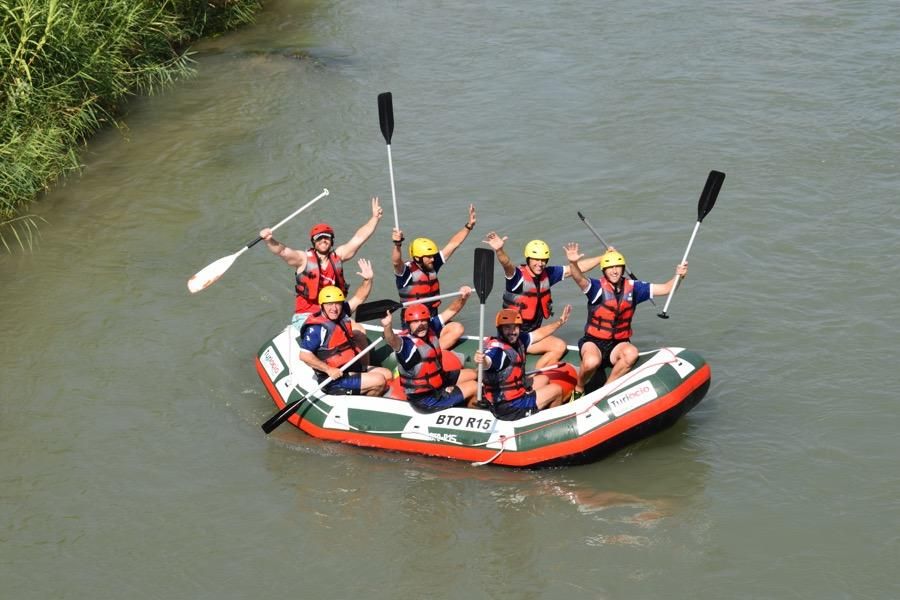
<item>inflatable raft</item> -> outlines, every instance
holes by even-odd
[[[486,409],[453,408],[435,413],[421,414],[404,400],[364,396],[312,393],[287,421],[313,437],[360,446],[513,467],[539,467],[592,462],[628,444],[669,427],[703,398],[710,384],[710,368],[699,354],[682,348],[666,347],[644,352],[631,372],[609,384],[595,380],[580,399],[513,421],[498,420]],[[295,328],[289,326],[261,347],[256,359],[256,370],[279,410],[300,399],[318,385],[311,368],[300,360]],[[554,381],[571,390],[578,362],[544,372]],[[452,353],[467,367],[474,367],[472,360],[478,340],[465,337]],[[393,369],[396,365],[392,351],[382,343],[371,352],[371,364]],[[367,326],[372,342],[380,335],[380,328]],[[578,350],[571,346],[565,358],[578,360]]]

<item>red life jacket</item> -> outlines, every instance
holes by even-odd
[[[320,311],[308,318],[302,328],[315,325],[324,327],[326,333],[319,348],[315,352],[316,357],[332,367],[341,368],[358,353],[353,343],[349,317],[345,315],[337,321],[332,320]]]
[[[521,292],[503,292],[503,308],[515,307],[519,309],[523,320],[523,331],[530,331],[539,326],[543,319],[551,317],[552,311],[552,299],[549,282],[549,275],[545,269],[536,280],[530,268],[523,264],[518,267],[522,277]]]
[[[334,285],[338,287],[347,295],[349,288],[344,278],[341,259],[332,251],[328,256],[328,266],[324,271],[320,267],[319,259],[314,249],[310,247],[307,251],[307,260],[304,270],[295,274],[295,290],[296,294],[295,313],[306,313],[318,311],[318,294],[321,288],[327,285]]]
[[[404,303],[409,301],[439,295],[440,293],[440,287],[436,272],[426,272],[414,261],[408,261],[406,264],[409,270],[408,285],[398,288],[398,292],[401,300]],[[441,302],[437,300],[424,304],[430,309],[433,315],[436,311]]]
[[[515,347],[498,338],[490,338],[487,349],[498,348],[507,356],[508,361],[506,366],[498,371],[484,371],[484,394],[489,403],[496,405],[501,402],[509,402],[517,399],[528,393],[525,376],[525,358],[526,352],[524,346],[520,341]]]
[[[430,328],[425,339],[409,335],[404,336],[414,342],[416,350],[421,359],[412,370],[405,369],[402,364],[398,366],[401,384],[407,396],[431,394],[443,388],[442,353],[439,342],[439,338]]]
[[[603,340],[628,340],[632,336],[631,323],[635,307],[633,300],[634,282],[629,279],[624,279],[622,292],[618,297],[612,285],[604,277],[599,280],[602,292],[597,302],[589,304],[588,309],[589,314],[585,330],[586,335]]]

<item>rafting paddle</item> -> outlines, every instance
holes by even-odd
[[[191,293],[196,293],[205,289],[220,279],[240,255],[262,240],[262,236],[257,238],[235,253],[217,260],[205,267],[190,278],[187,284],[188,288]],[[287,217],[271,228],[273,232],[281,226],[296,216],[301,212],[323,197],[329,195],[328,189],[324,188],[322,193],[318,196],[298,209]]]
[[[609,248],[611,246],[606,243],[600,235],[588,221],[584,215],[579,211],[577,211],[578,216],[605,248]],[[625,274],[633,280],[638,280],[634,273],[630,270],[626,263],[624,270]],[[655,302],[650,298],[651,303],[655,306]]]
[[[415,304],[420,304],[442,299],[459,296],[461,292],[454,292],[413,300],[402,303],[395,300],[388,299],[378,300],[361,304],[357,308],[354,314],[354,321],[361,322],[384,318],[386,311],[394,312],[399,309]]]
[[[388,157],[393,209],[395,229],[399,229],[399,225],[396,196],[391,150],[391,139],[394,127],[394,123],[392,101],[392,96],[391,92],[386,92],[378,95],[378,104],[380,127],[386,143]]]
[[[491,291],[493,284],[494,258],[494,252],[486,248],[476,248],[474,256],[474,273],[473,278],[475,290],[479,298],[480,304],[479,329],[478,347],[483,350],[484,330],[484,313],[486,300]],[[477,402],[481,403],[482,395],[483,365],[479,362],[477,374]]]
[[[322,389],[335,379],[329,377],[312,390],[303,395],[301,398],[286,406],[260,426],[267,435],[280,425],[296,412],[304,401],[314,394]],[[378,344],[382,341],[383,337],[379,336],[375,341],[370,344],[339,369],[342,374],[352,365],[368,353]]]
[[[698,219],[695,225],[691,236],[682,260],[682,264],[687,261],[687,258],[701,223],[707,214],[712,210],[725,178],[725,174],[718,171],[712,170],[709,174],[707,181],[698,201]],[[669,305],[673,297],[678,284],[681,278],[678,278],[673,285],[663,309],[657,316],[665,319],[669,318],[667,313]]]

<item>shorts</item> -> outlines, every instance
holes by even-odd
[[[356,395],[360,394],[361,386],[361,375],[358,373],[345,374],[345,375],[338,379],[331,382],[323,388],[324,392],[334,395]]]
[[[612,367],[610,357],[613,350],[618,344],[630,342],[630,339],[622,340],[602,340],[586,335],[579,339],[578,344],[579,352],[585,342],[592,342],[597,346],[601,353],[601,363],[599,368],[603,368]]]
[[[421,395],[411,396],[407,399],[411,405],[420,412],[430,413],[457,406],[465,405],[466,401],[460,388],[454,385],[450,385],[441,389],[439,393],[431,395]]]
[[[511,401],[502,401],[495,405],[491,405],[491,410],[495,417],[502,420],[515,420],[529,416],[539,411],[536,401],[536,392],[532,391],[523,396]]]

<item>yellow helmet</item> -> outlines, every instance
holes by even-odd
[[[541,240],[532,240],[525,245],[524,252],[524,257],[543,260],[549,260],[551,254],[550,252],[550,248],[547,243]]]
[[[319,291],[317,299],[320,305],[327,303],[341,302],[345,302],[345,296],[342,290],[335,286],[325,286]]]
[[[434,241],[427,238],[417,238],[412,241],[409,250],[410,255],[414,260],[425,256],[437,255],[439,251]]]
[[[608,251],[602,255],[600,265],[602,270],[603,269],[616,266],[625,266],[626,262],[624,256],[617,251]]]

